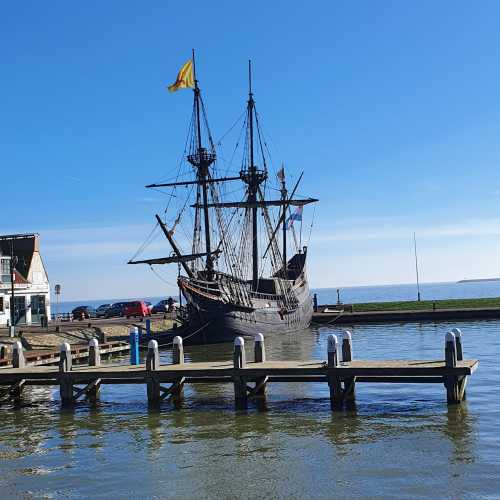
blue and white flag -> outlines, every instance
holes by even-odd
[[[302,221],[302,217],[303,207],[302,205],[296,208],[295,212],[291,214],[288,218],[286,222],[286,230],[290,230],[292,228],[294,221]]]

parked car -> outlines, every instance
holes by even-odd
[[[88,319],[97,317],[95,308],[91,306],[79,306],[75,308],[74,308],[72,312],[73,319],[80,320]]]
[[[105,318],[117,317],[121,317],[124,316],[124,308],[126,304],[129,304],[126,302],[116,302],[118,303],[113,303],[107,310],[105,313]]]
[[[150,316],[151,314],[150,310],[144,301],[134,301],[128,303],[124,308],[123,314],[128,318],[132,316],[138,316],[143,317]]]
[[[105,317],[106,312],[111,306],[111,304],[102,304],[96,309],[96,313],[97,317]]]
[[[165,299],[158,302],[158,303],[154,305],[152,309],[152,313],[163,313],[168,311],[168,304],[167,299]]]
[[[148,301],[144,301],[148,308],[150,312],[150,314],[151,314],[153,307],[152,303]]]

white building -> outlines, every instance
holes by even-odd
[[[11,323],[11,298],[12,284],[11,263],[13,254],[15,263],[14,276],[14,310],[15,324],[40,324],[43,316],[50,321],[50,286],[48,278],[39,250],[39,234],[0,235],[0,326],[5,326]]]

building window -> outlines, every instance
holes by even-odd
[[[0,313],[3,313],[4,311],[4,301],[3,297],[0,297]]]
[[[10,283],[11,281],[10,264],[10,259],[6,258],[1,258],[0,261],[0,281],[3,283]]]

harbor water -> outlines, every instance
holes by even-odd
[[[61,410],[57,391],[47,387],[26,388],[21,405],[3,404],[1,408],[0,457],[1,465],[0,484],[3,498],[375,498],[498,498],[500,494],[500,320],[454,322],[353,325],[352,330],[354,358],[443,359],[445,333],[453,326],[462,328],[465,357],[480,359],[480,366],[469,382],[465,403],[447,407],[444,387],[437,385],[358,384],[355,409],[331,414],[327,383],[271,384],[268,389],[267,408],[258,410],[251,402],[247,412],[235,412],[232,385],[187,386],[183,406],[174,410],[167,401],[159,411],[148,410],[144,386],[103,386],[101,400],[94,408],[82,401],[72,410]],[[326,335],[343,331],[335,324],[325,327],[316,324],[304,332],[266,337],[268,359],[326,359]],[[231,344],[186,347],[186,361],[225,360],[232,358]],[[169,363],[171,352],[162,351],[162,362]],[[247,342],[248,356],[252,360],[251,343]]]

